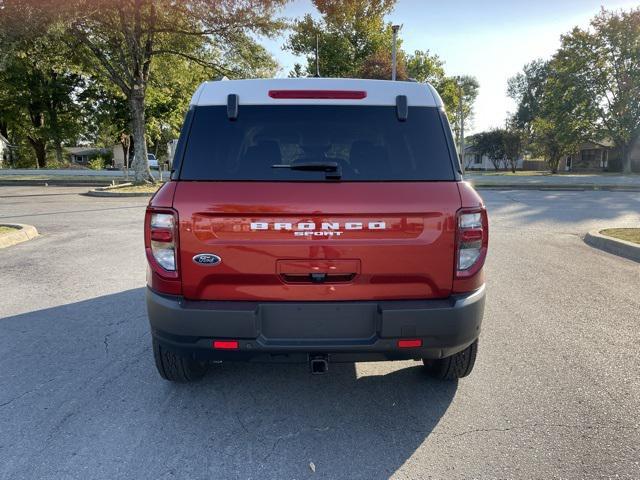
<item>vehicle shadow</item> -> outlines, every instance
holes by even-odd
[[[310,376],[307,365],[226,363],[214,365],[202,381],[185,385],[167,383],[158,376],[153,363],[142,288],[0,319],[0,433],[0,478],[42,478],[74,476],[90,470],[95,478],[388,478],[411,458],[435,428],[456,395],[457,384],[429,380],[417,362],[350,364],[331,364],[328,375]]]

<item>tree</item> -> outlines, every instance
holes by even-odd
[[[561,47],[554,57],[553,64],[556,71],[555,79],[558,96],[569,110],[569,114],[582,126],[593,139],[612,139],[622,156],[624,173],[631,172],[631,151],[634,144],[640,140],[640,7],[626,12],[610,12],[603,9],[591,22],[591,28],[585,30],[577,27],[562,37]]]
[[[49,35],[44,34],[36,38],[14,39],[3,35],[0,41],[2,45],[2,69],[0,69],[0,87],[3,93],[0,97],[0,116],[5,124],[7,132],[11,128],[12,134],[25,139],[34,151],[37,166],[43,169],[47,164],[47,151],[50,146],[54,148],[58,163],[63,163],[63,143],[74,139],[80,131],[80,110],[72,97],[83,85],[83,79],[69,69],[64,47]]]
[[[461,136],[462,130],[468,126],[473,116],[473,107],[479,91],[479,84],[475,77],[469,76],[462,76],[460,77],[445,77],[439,84],[434,85],[441,97],[445,105],[446,111],[457,141],[459,147],[461,144]],[[462,104],[462,109],[459,108]]]
[[[493,129],[493,130],[479,133],[473,136],[473,145],[478,154],[486,156],[490,159],[496,170],[504,168],[506,156],[504,138],[504,130],[500,129]]]
[[[392,44],[391,24],[385,22],[384,17],[391,12],[396,0],[312,0],[321,17],[318,21],[308,14],[293,24],[293,31],[288,40],[286,47],[297,55],[305,55],[307,60],[306,74],[313,77],[316,72],[316,35],[319,40],[319,63],[321,75],[325,77],[359,78],[380,78],[388,72],[387,78],[391,78],[390,63],[390,55]],[[296,76],[301,74],[300,68],[292,73]],[[398,65],[404,62],[400,54]]]
[[[359,76],[363,78],[388,80],[392,78],[392,55],[390,51],[380,50],[366,58],[360,69]],[[396,80],[403,80],[407,79],[407,74],[403,57],[401,50],[397,55],[397,61]]]
[[[524,66],[523,72],[509,80],[508,93],[518,104],[516,113],[511,118],[514,127],[522,132],[526,148],[535,155],[543,156],[551,172],[557,173],[560,160],[564,156],[572,154],[576,151],[580,143],[588,138],[585,122],[573,114],[575,110],[575,98],[567,94],[568,86],[565,79],[557,75],[556,60],[546,61],[538,60]]]
[[[445,77],[444,63],[438,55],[430,54],[429,50],[423,51],[417,50],[412,54],[408,55],[406,61],[406,68],[408,77],[424,83],[430,83],[435,86],[439,86]]]
[[[502,131],[502,139],[504,156],[512,172],[515,174],[518,160],[521,158],[523,151],[523,136],[521,131],[513,127],[503,130]]]
[[[272,35],[283,27],[283,22],[273,17],[276,10],[285,0],[229,0],[222,2],[212,2],[208,0],[191,0],[180,2],[169,0],[70,0],[63,4],[54,0],[5,0],[5,7],[10,4],[14,18],[22,12],[36,11],[38,19],[47,18],[49,28],[58,29],[75,54],[75,60],[86,72],[94,72],[107,77],[126,99],[129,110],[135,153],[134,169],[136,182],[153,181],[147,163],[146,118],[147,95],[156,60],[165,56],[179,57],[206,68],[217,75],[237,76],[256,68],[268,55],[263,47],[259,46],[252,35]]]
[[[541,115],[541,102],[549,72],[549,62],[539,59],[524,66],[523,71],[508,80],[507,95],[516,102],[517,106],[516,113],[512,116],[512,121],[515,127],[531,134],[532,125],[534,120]]]

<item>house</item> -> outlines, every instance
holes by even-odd
[[[601,141],[592,141],[581,144],[578,149],[577,153],[567,156],[561,160],[559,167],[559,171],[576,172],[596,172],[607,171],[618,172],[622,170],[622,158],[612,141],[606,139]],[[640,171],[640,140],[636,144],[631,146],[631,163],[632,171]]]
[[[576,153],[565,157],[561,161],[559,165],[559,171],[574,172],[597,172],[613,170],[618,172],[621,168],[621,162],[612,142],[608,140],[604,140],[600,142],[593,141],[587,142],[580,145]]]
[[[465,155],[464,159],[465,163],[465,170],[480,170],[484,171],[497,170],[505,170],[510,168],[509,162],[505,160],[492,161],[488,156],[478,153],[473,145],[469,145],[465,147]],[[538,161],[526,160],[522,158],[516,162],[516,168],[519,169],[533,170],[538,169]]]
[[[81,165],[87,165],[90,160],[98,156],[104,156],[109,155],[111,149],[93,147],[87,146],[79,146],[75,147],[66,147],[65,149],[69,157],[70,162]]]
[[[8,168],[10,161],[10,150],[11,146],[8,140],[0,133],[0,168]]]

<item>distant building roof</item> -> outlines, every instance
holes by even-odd
[[[588,143],[599,145],[603,147],[611,148],[615,147],[615,143],[610,139],[606,138],[605,139],[597,140],[599,141],[592,140]]]
[[[73,155],[88,155],[101,153],[105,153],[110,149],[96,147],[80,146],[75,147],[65,147],[65,150],[69,153]]]

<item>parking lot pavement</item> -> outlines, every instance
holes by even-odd
[[[322,478],[640,478],[640,328],[640,265],[588,247],[580,235],[603,226],[637,226],[640,221],[640,193],[499,191],[482,192],[491,214],[491,249],[487,264],[488,300],[477,366],[471,376],[456,383],[439,383],[425,378],[416,361],[333,365],[328,376],[309,376],[306,365],[223,364],[215,366],[202,382],[191,385],[170,385],[159,378],[153,365],[143,296],[145,263],[141,229],[146,198],[101,199],[79,196],[86,188],[0,187],[0,221],[35,224],[41,237],[0,251],[0,479],[228,478],[283,479]]]

